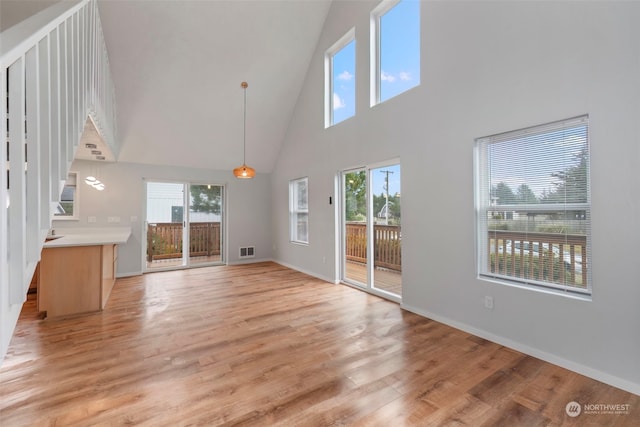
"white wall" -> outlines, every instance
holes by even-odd
[[[0,32],[5,30],[11,27],[37,13],[62,0],[2,0],[0,3]]]
[[[337,277],[335,242],[335,207],[328,204],[328,196],[333,196],[336,173],[341,169],[400,157],[402,170],[403,253],[403,307],[523,351],[625,389],[640,395],[640,265],[638,261],[640,202],[640,35],[640,2],[422,2],[421,86],[369,109],[369,13],[378,2],[333,2],[313,59],[272,178],[275,259],[331,281]],[[476,275],[474,245],[473,143],[475,138],[585,114],[590,114],[593,249],[593,299],[586,301],[479,280]],[[352,26],[356,26],[357,54],[357,116],[326,130],[323,125],[323,53]],[[309,175],[310,217],[310,245],[302,246],[288,243],[288,180]],[[494,296],[495,308],[489,311],[483,307],[484,295]]]
[[[132,234],[128,242],[119,247],[118,268],[118,277],[140,274],[143,270],[143,232],[145,215],[144,204],[145,195],[143,178],[172,181],[219,184],[225,186],[226,192],[227,235],[223,238],[228,241],[227,263],[239,263],[239,246],[255,246],[255,257],[251,261],[272,259],[271,208],[269,181],[269,174],[257,174],[255,178],[250,180],[237,180],[230,171],[218,171],[168,166],[160,166],[126,163],[99,163],[84,161],[75,161],[70,170],[78,172],[79,209],[80,221],[54,221],[53,226],[59,234],[64,234],[64,228],[107,227],[131,226]],[[105,190],[100,192],[84,184],[85,176],[96,175],[105,185]],[[108,223],[108,217],[120,217],[121,223]],[[87,223],[88,216],[96,216],[96,223]],[[131,222],[131,217],[137,217],[137,222]]]

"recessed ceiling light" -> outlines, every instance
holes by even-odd
[[[99,160],[106,160],[106,157],[104,156],[96,156],[96,159]]]
[[[97,145],[92,143],[86,143],[85,146],[86,148],[91,149],[97,149]]]
[[[100,155],[103,153],[99,150],[92,150],[91,153],[93,155]]]

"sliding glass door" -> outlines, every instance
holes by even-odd
[[[366,169],[356,169],[342,172],[342,185],[343,195],[342,204],[343,208],[342,223],[342,264],[343,280],[351,284],[366,288],[369,282],[367,265],[368,261],[368,210]]]
[[[398,296],[402,295],[401,282],[402,265],[401,260],[401,238],[400,167],[399,163],[371,169],[369,173],[371,181],[371,201],[373,206],[371,220],[373,224],[372,231],[372,288]]]
[[[184,212],[185,201],[185,184],[166,182],[146,182],[146,266],[148,270],[180,267],[185,265],[184,251],[186,235]]]
[[[394,162],[343,171],[341,175],[342,206],[341,213],[341,262],[342,282],[362,288],[398,301],[402,293],[401,235],[400,174],[400,165]]]
[[[190,193],[189,216],[189,260],[190,264],[202,264],[217,263],[222,262],[222,186],[206,184],[195,185],[193,184],[189,186]]]
[[[146,271],[181,268],[198,265],[209,265],[223,262],[223,187],[219,185],[170,182],[146,181],[146,212],[145,243]]]

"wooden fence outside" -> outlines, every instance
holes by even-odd
[[[375,267],[386,268],[395,271],[401,271],[401,230],[400,226],[375,224],[373,233],[375,254],[374,263]],[[348,222],[346,225],[346,260],[355,262],[366,263],[367,257],[367,231],[366,224],[360,223]]]
[[[151,262],[155,260],[178,258],[182,257],[183,249],[183,227],[181,222],[179,223],[152,223],[148,224],[147,237],[147,261]],[[189,230],[190,235],[189,250],[189,256],[207,256],[220,255],[221,251],[221,228],[219,222],[204,222],[202,223],[191,223]]]

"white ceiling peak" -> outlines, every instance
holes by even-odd
[[[259,172],[270,172],[274,165],[328,10],[331,1],[290,1],[280,0],[258,1],[119,1],[99,0],[99,7],[116,90],[119,134],[121,145],[119,161],[227,170],[233,169],[242,159],[242,117],[243,95],[240,81],[248,81],[246,142],[248,163]]]

